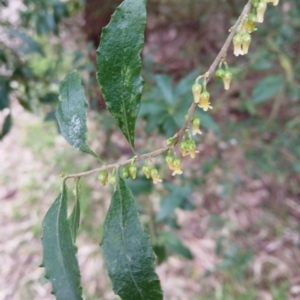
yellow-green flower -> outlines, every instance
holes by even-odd
[[[142,170],[147,179],[149,179],[151,176],[151,171],[150,167],[146,164],[142,167]]]
[[[130,174],[129,173],[128,167],[124,167],[122,171],[122,174],[123,178],[127,179],[127,177],[128,179]]]
[[[222,79],[224,75],[225,71],[220,67],[219,67],[216,72],[217,73],[215,73],[217,78],[220,79]]]
[[[183,173],[181,169],[181,162],[179,158],[174,158],[173,160],[173,164],[174,172],[173,170],[172,176],[175,176],[176,174],[180,174],[179,175]]]
[[[200,96],[200,102],[198,106],[204,110],[205,111],[207,111],[209,109],[213,109],[213,108],[210,104],[209,99],[210,101],[210,95],[207,91],[203,91]]]
[[[267,2],[266,4],[265,0],[260,0],[259,4],[258,2],[257,11],[257,22],[259,23],[263,23],[264,19],[264,15],[267,8]]]
[[[181,141],[180,146],[180,150],[183,157],[186,157],[184,156],[188,155],[188,145],[187,141]]]
[[[199,83],[195,83],[192,87],[192,89],[194,100],[195,103],[199,103],[200,99],[200,95],[201,93],[202,87]]]
[[[188,142],[188,152],[191,158],[195,158],[195,155],[197,151],[196,150],[196,145],[194,140],[193,139],[189,139],[187,142]]]
[[[247,24],[247,31],[250,33],[254,32],[256,30],[257,18],[255,14],[251,13],[248,15]]]
[[[98,180],[103,184],[104,187],[107,183],[108,181],[108,172],[104,170],[105,171],[101,171],[98,176]]]
[[[151,178],[153,179],[153,183],[156,184],[160,182],[162,182],[162,181],[159,176],[158,171],[156,168],[152,168],[151,171]]]
[[[225,90],[229,90],[232,78],[232,74],[230,70],[226,70],[223,77],[224,88]]]
[[[251,35],[248,33],[244,33],[242,36],[242,49],[244,54],[247,54],[248,52],[251,41]]]
[[[167,163],[169,168],[171,169],[169,170],[174,170],[173,165],[173,159],[174,159],[172,155],[168,154],[166,157],[166,163]]]
[[[128,170],[130,175],[131,175],[132,179],[135,179],[136,177],[137,171],[137,167],[135,163],[131,163]]]
[[[234,51],[234,55],[236,56],[243,55],[244,53],[242,49],[242,39],[241,34],[237,33],[233,38]]]
[[[201,134],[202,134],[201,129],[200,131],[200,126],[201,122],[200,118],[197,117],[193,119],[192,122],[192,135]]]

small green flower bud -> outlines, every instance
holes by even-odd
[[[116,176],[115,175],[111,175],[109,180],[112,185],[114,186],[116,183]]]
[[[224,75],[225,71],[221,68],[218,68],[215,74],[217,75],[215,76],[219,79],[222,79]]]
[[[133,180],[134,179],[136,178],[137,171],[137,167],[135,163],[131,163],[133,164],[130,164],[129,168],[129,172]]]
[[[167,146],[170,146],[174,143],[175,139],[174,137],[170,137],[172,138],[168,138],[166,142]]]
[[[192,87],[192,89],[194,100],[195,103],[199,103],[200,99],[200,95],[201,93],[202,87],[199,83],[195,83]]]
[[[158,171],[157,169],[153,167],[152,169],[151,167],[151,171],[150,173],[153,180],[153,183],[156,184],[160,182],[162,182],[162,181],[159,176]]]
[[[122,177],[125,179],[129,178],[129,174],[130,176],[129,172],[128,167],[124,167],[122,171]]]
[[[98,176],[98,180],[103,184],[104,187],[107,183],[108,181],[108,173],[105,169],[104,171],[101,171]]]
[[[200,130],[200,126],[201,122],[200,118],[197,117],[193,119],[192,122],[192,135],[201,134],[203,133]]]
[[[142,170],[147,179],[149,179],[151,176],[151,171],[150,167],[146,164],[142,167]]]

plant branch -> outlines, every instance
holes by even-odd
[[[137,161],[152,158],[160,155],[179,143],[182,139],[184,135],[185,131],[189,129],[189,126],[194,114],[198,104],[193,102],[188,111],[187,117],[185,122],[183,126],[174,136],[174,140],[173,144],[148,153],[136,156],[132,158],[119,163],[112,164],[103,166],[92,170],[75,174],[70,174],[63,177],[65,180],[69,178],[80,177],[88,175],[106,170],[110,170],[118,167],[128,165],[133,161]],[[251,8],[251,0],[249,0],[245,6],[241,14],[236,22],[230,30],[229,29],[230,33],[220,51],[210,67],[204,76],[207,82],[210,80],[212,75],[215,71],[219,63],[226,57],[228,49],[234,36],[238,29],[241,23],[245,18],[249,12]]]

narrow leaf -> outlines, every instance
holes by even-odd
[[[114,118],[118,126],[128,141],[131,147],[134,148],[134,136],[135,124],[140,106],[140,102],[143,86],[143,80],[140,74],[141,70],[141,59],[140,55],[144,42],[144,33],[146,22],[146,9],[145,0],[125,0],[115,11],[108,26],[103,29],[101,38],[101,42],[97,52],[97,77],[108,109]]]
[[[80,273],[78,263],[76,256],[77,249],[73,243],[72,236],[67,215],[67,187],[63,182],[62,191],[47,213],[43,221],[43,236],[42,240],[43,248],[43,261],[42,266],[45,267],[45,277],[51,281],[52,285],[52,292],[56,297],[57,300],[78,300],[82,299],[82,291],[80,285]]]
[[[70,226],[71,233],[73,242],[74,244],[76,241],[77,233],[80,223],[80,211],[79,192],[79,180],[76,181],[76,185],[75,192],[76,202],[73,209],[71,214],[68,219]]]
[[[149,239],[145,234],[139,220],[136,202],[123,179],[119,177],[116,184],[116,189],[113,195],[111,204],[104,223],[104,236],[101,244],[109,275],[112,281],[114,292],[124,300],[159,300],[163,299],[159,280],[154,269],[154,254],[150,245]]]
[[[67,75],[60,85],[60,99],[56,113],[56,117],[59,124],[60,130],[63,136],[71,146],[72,146],[76,149],[89,154],[97,158],[96,154],[86,145],[86,140],[87,128],[86,124],[87,104],[85,97],[83,86],[81,84],[81,80],[79,75],[76,70]]]

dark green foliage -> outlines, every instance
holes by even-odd
[[[135,124],[140,107],[140,102],[143,86],[143,80],[140,74],[141,70],[141,60],[140,55],[144,42],[144,33],[146,22],[146,13],[145,0],[125,0],[115,11],[108,26],[103,29],[101,39],[100,45],[97,51],[97,78],[108,109],[114,118],[118,126],[128,141],[131,147],[134,148],[134,138]]]
[[[83,86],[82,87],[80,77],[76,70],[67,75],[60,85],[60,102],[59,102],[56,114],[57,120],[58,121],[61,133],[70,145],[76,149],[81,151],[85,153],[91,154],[92,156],[97,157],[95,153],[86,145],[86,139],[87,129],[86,125],[87,103],[85,98]]]
[[[53,293],[56,297],[57,300],[82,300],[80,282],[80,273],[76,255],[77,250],[74,244],[69,221],[67,217],[67,188],[64,181],[63,183],[61,193],[55,201],[47,213],[43,221],[43,236],[42,240],[43,248],[43,261],[42,266],[46,268],[45,277],[51,281]]]
[[[103,239],[101,243],[108,272],[113,284],[114,292],[124,300],[154,300],[163,299],[161,290],[159,280],[154,270],[154,255],[150,245],[149,239],[145,234],[139,220],[136,202],[127,186],[122,178],[117,176],[116,189],[113,195],[111,204],[104,223],[104,232]]]

